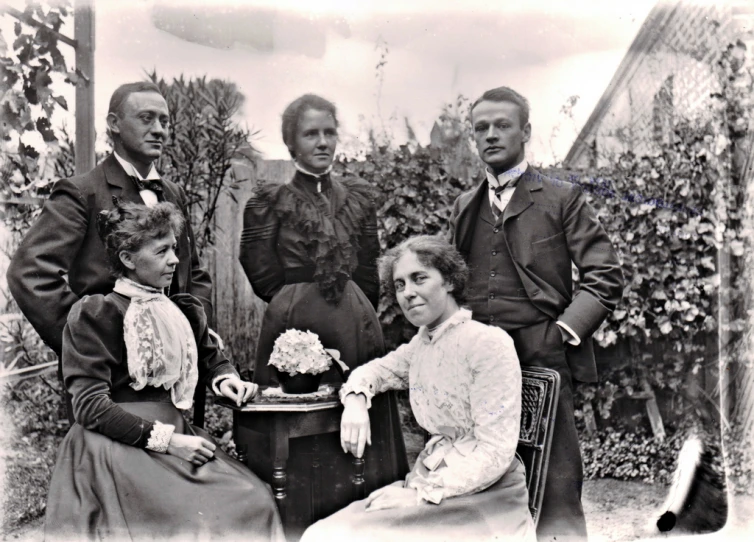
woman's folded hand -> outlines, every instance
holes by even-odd
[[[365,509],[367,512],[381,510],[417,506],[418,502],[417,491],[414,489],[404,487],[403,482],[399,481],[392,484],[376,490],[367,497]]]
[[[201,466],[213,458],[216,445],[204,438],[199,436],[189,435],[174,433],[168,445],[167,453],[189,462],[197,466]]]
[[[256,394],[258,390],[258,385],[250,382],[244,381],[234,375],[221,381],[218,386],[221,395],[235,402],[239,406],[253,398]]]
[[[371,433],[369,415],[366,403],[366,398],[361,394],[351,394],[347,395],[344,401],[344,410],[341,421],[341,446],[345,453],[351,452],[356,458],[362,458],[366,444],[371,445]]]

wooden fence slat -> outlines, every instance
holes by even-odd
[[[218,201],[218,209],[215,216],[215,246],[207,250],[207,259],[213,279],[213,301],[217,331],[225,342],[227,355],[243,370],[253,368],[258,336],[266,304],[254,295],[238,260],[243,209],[258,179],[273,183],[284,183],[292,178],[294,169],[290,161],[276,160],[258,161],[256,171],[239,164],[235,165],[236,179],[251,178],[251,182],[241,182],[238,189],[233,191],[236,201],[227,194],[222,194]]]
[[[52,372],[57,369],[58,361],[54,361],[20,369],[15,369],[4,373],[0,373],[0,382],[6,383],[18,381]]]

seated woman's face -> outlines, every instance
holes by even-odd
[[[397,299],[402,310],[407,319],[416,327],[425,325],[432,329],[443,322],[456,311],[458,307],[451,293],[451,286],[447,284],[439,271],[435,268],[424,266],[413,252],[408,251],[397,260],[393,268],[393,278]]]
[[[298,123],[294,144],[295,159],[303,168],[314,173],[322,173],[329,167],[333,160],[337,142],[337,129],[335,120],[329,112],[313,109],[308,109],[301,116]]]
[[[121,252],[121,259],[127,270],[125,276],[130,279],[141,284],[159,289],[169,287],[172,281],[173,274],[179,261],[175,252],[177,244],[175,236],[172,232],[165,236],[147,241],[139,250],[133,253]]]

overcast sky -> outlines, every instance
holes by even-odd
[[[532,108],[533,137],[528,157],[546,165],[563,157],[607,85],[655,0],[634,0],[620,4],[594,0],[563,2],[552,0],[382,0],[376,1],[340,0],[239,0],[225,3],[195,0],[171,1],[134,0],[124,1],[96,0],[95,93],[99,148],[103,148],[107,104],[110,94],[121,83],[143,78],[145,73],[154,69],[165,78],[207,76],[232,80],[246,97],[242,120],[249,129],[261,131],[253,143],[269,158],[288,158],[280,136],[280,116],[286,104],[305,92],[316,92],[334,101],[339,108],[343,147],[356,148],[367,127],[385,125],[398,143],[406,139],[404,116],[408,119],[421,143],[428,143],[430,130],[444,103],[453,101],[460,94],[472,99],[488,88],[508,84],[529,98]],[[558,113],[571,95],[580,96],[572,121]],[[378,82],[376,66],[386,47],[382,84]]]

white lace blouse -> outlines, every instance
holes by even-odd
[[[417,422],[432,435],[406,480],[406,486],[416,489],[421,500],[438,504],[445,498],[475,493],[486,489],[501,478],[513,460],[518,440],[521,408],[521,371],[512,339],[503,330],[473,321],[469,310],[460,309],[440,326],[430,337],[424,325],[411,341],[385,356],[355,369],[341,391],[341,399],[350,393],[364,393],[369,407],[374,395],[388,390],[409,389],[411,407]]]

